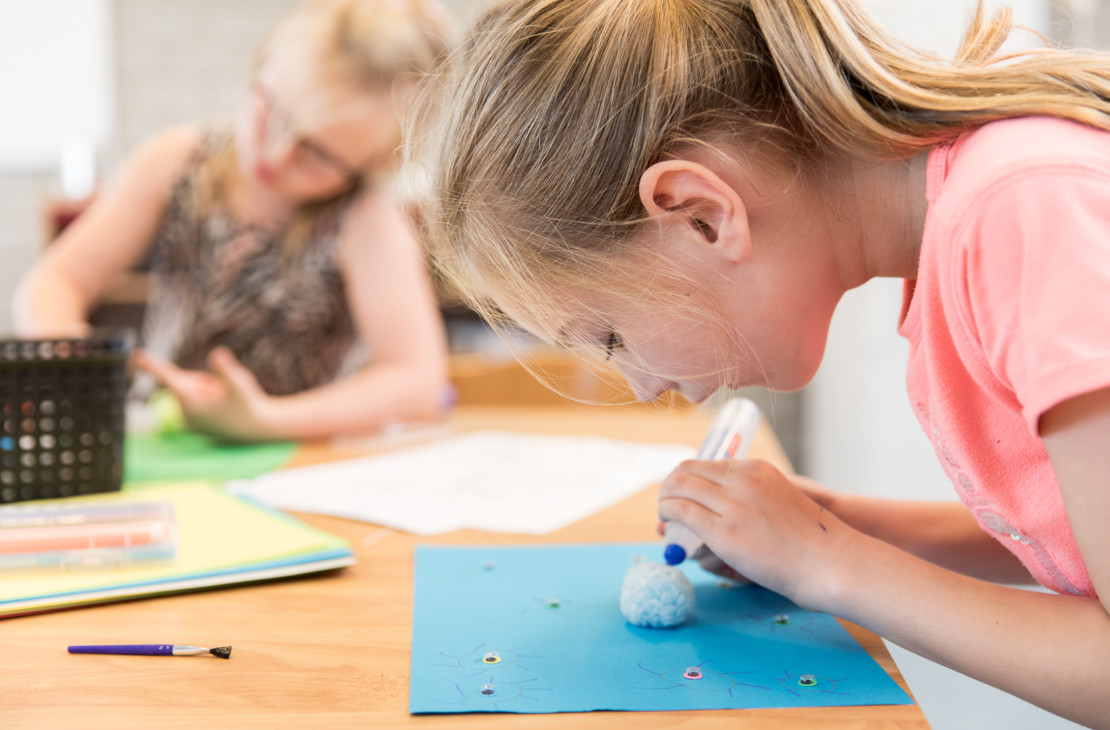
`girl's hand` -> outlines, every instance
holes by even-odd
[[[220,347],[212,351],[208,358],[209,371],[188,370],[143,350],[135,352],[134,364],[153,375],[161,384],[171,390],[180,402],[185,423],[190,429],[230,441],[257,441],[272,438],[266,415],[274,399],[264,392],[251,372],[244,367],[227,348]]]
[[[748,578],[740,574],[703,544],[691,558],[696,560],[702,569],[727,579],[742,583],[751,583]],[[661,537],[665,535],[665,522],[659,521],[657,525],[657,532]]]
[[[835,587],[836,567],[841,564],[858,534],[800,490],[791,480],[766,461],[689,461],[682,464],[663,481],[660,491],[659,515],[662,519],[680,522],[698,535],[712,553],[738,574],[786,596],[803,606],[820,610]]]

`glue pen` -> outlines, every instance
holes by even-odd
[[[697,455],[697,460],[722,460],[741,459],[747,454],[760,422],[759,408],[747,398],[738,397],[729,400],[720,409]],[[696,552],[703,544],[695,534],[680,523],[669,521],[664,525],[664,537],[666,544],[664,551],[664,560],[669,565],[677,565]]]

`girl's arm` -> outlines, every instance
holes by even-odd
[[[13,303],[15,329],[20,336],[37,337],[83,334],[87,329],[87,316],[115,277],[136,265],[150,246],[184,159],[197,142],[198,134],[194,128],[178,127],[160,133],[137,148],[125,162],[111,184],[99,193],[95,201],[48,247],[17,285]]]
[[[1110,727],[1110,694],[1104,681],[1110,672],[1110,536],[1105,526],[1110,514],[1110,491],[1106,487],[1110,466],[1110,389],[1076,398],[1057,407],[1042,417],[1041,432],[1057,473],[1073,530],[1096,588],[1103,599],[1041,593],[989,583],[942,568],[855,529],[804,494],[773,467],[763,462],[686,462],[661,486],[660,517],[681,521],[700,535],[714,552],[741,573],[805,606],[849,619],[906,648],[1065,717],[1092,727]]]
[[[1110,674],[1110,529],[1110,448],[1110,388],[1070,399],[1045,413],[1040,420],[1040,433],[1054,468],[1072,530],[1099,599],[1020,591],[956,576],[929,565],[903,571],[904,558],[876,550],[868,562],[866,549],[857,551],[862,564],[835,592],[845,617],[863,623],[898,644],[1075,721],[1093,727],[1110,727],[1110,696],[1104,679]],[[879,580],[868,581],[864,576],[867,569],[879,571]],[[953,620],[935,621],[941,614]]]
[[[885,543],[863,536],[842,559],[854,563],[849,575],[837,568],[824,605],[826,611],[864,625],[892,642],[1062,716],[1091,727],[1110,727],[1110,697],[1104,680],[1110,670],[1110,617],[1098,599],[1034,592],[973,579],[920,560]]]
[[[371,356],[371,363],[363,370],[339,381],[305,392],[270,400],[261,419],[266,438],[313,439],[345,432],[371,431],[393,422],[442,418],[448,385],[448,358],[443,324],[421,249],[398,208],[384,195],[371,193],[361,198],[347,215],[341,240],[341,263],[351,310],[360,337]]]
[[[1029,572],[1015,555],[982,530],[965,505],[956,501],[910,501],[849,494],[836,493],[806,478],[793,475],[789,478],[812,499],[858,531],[888,543],[911,554],[940,566],[969,576],[1000,583],[1021,584],[1033,582]]]

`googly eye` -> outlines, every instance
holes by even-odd
[[[693,666],[687,668],[683,675],[686,679],[695,680],[701,679],[703,675],[699,667]]]
[[[811,674],[804,674],[799,677],[798,681],[798,685],[804,687],[811,687],[817,685],[817,680],[815,676]]]
[[[775,615],[773,620],[774,624],[782,626],[789,625],[790,623],[790,618],[788,614],[784,613],[779,614]]]
[[[480,686],[480,694],[487,696],[491,696],[495,694],[496,690],[494,683],[486,683]]]
[[[483,657],[482,662],[488,664],[496,664],[501,662],[502,660],[498,652],[496,651],[488,651]]]

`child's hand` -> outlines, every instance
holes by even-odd
[[[751,582],[747,577],[741,574],[725,562],[710,549],[704,546],[697,551],[694,557],[702,569],[726,579],[742,584],[746,584]]]
[[[752,581],[740,574],[703,544],[691,558],[696,560],[701,568],[724,578],[741,583],[748,583]],[[657,525],[657,533],[661,536],[665,536],[665,522],[661,520]]]
[[[136,366],[149,372],[176,396],[180,403],[185,422],[190,429],[232,441],[255,441],[268,439],[265,415],[271,397],[262,390],[253,374],[242,365],[228,349],[222,347],[213,350],[208,359],[209,371],[188,370],[145,351],[136,352],[134,362]]]
[[[736,572],[807,607],[820,610],[835,580],[835,569],[858,534],[798,489],[789,479],[768,462],[750,461],[688,461],[679,466],[661,485],[659,514],[662,519],[680,522],[697,534],[713,554]]]

